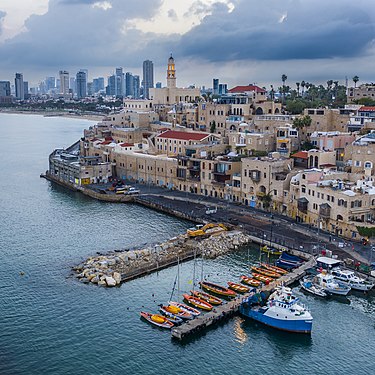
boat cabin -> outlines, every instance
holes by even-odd
[[[341,261],[340,260],[322,256],[322,257],[317,258],[317,267],[320,268],[327,270],[330,270],[341,265]]]

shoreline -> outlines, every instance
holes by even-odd
[[[67,113],[63,111],[59,112],[60,111],[39,111],[17,110],[6,110],[0,109],[0,114],[9,114],[32,115],[37,115],[45,117],[59,117],[75,119],[79,119],[91,121],[96,121],[98,122],[102,120],[105,115],[105,114],[101,115],[87,114],[80,115],[71,113]]]

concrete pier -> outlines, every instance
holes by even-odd
[[[249,293],[248,294],[240,295],[236,298],[224,304],[214,308],[212,311],[201,315],[194,319],[172,329],[172,337],[176,339],[181,340],[192,334],[199,332],[218,322],[231,317],[238,312],[240,306],[244,298],[248,297]],[[306,259],[307,255],[298,251],[294,251],[293,254],[299,256],[307,260],[300,267],[285,275],[275,280],[268,285],[264,285],[257,290],[262,291],[272,292],[277,286],[282,284],[288,286],[302,277],[306,274],[306,270],[314,266],[315,264],[315,257],[310,256]]]

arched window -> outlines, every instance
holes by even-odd
[[[364,168],[367,168],[371,169],[372,167],[372,162],[368,161],[367,160],[364,164]]]

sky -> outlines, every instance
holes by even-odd
[[[98,76],[108,77],[118,67],[142,77],[142,62],[147,59],[153,60],[155,69],[155,82],[159,81],[165,84],[167,58],[173,53],[177,71],[177,86],[184,87],[193,84],[200,86],[212,87],[212,79],[217,78],[230,87],[252,83],[267,87],[271,84],[280,87],[282,74],[288,75],[287,84],[295,89],[295,83],[303,80],[314,83],[324,83],[330,79],[337,80],[344,85],[346,76],[351,85],[353,76],[359,76],[360,82],[375,82],[375,0],[133,0],[0,0],[0,80],[14,81],[14,72],[22,72],[31,85],[36,84],[47,76],[58,76],[58,70],[68,70],[72,76],[80,69],[89,69],[89,80]]]

